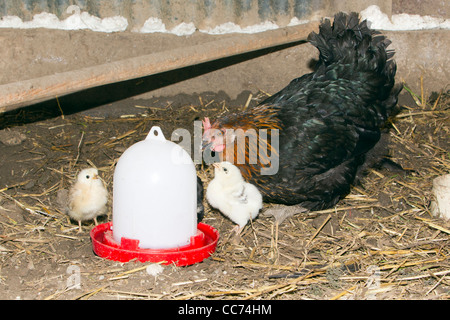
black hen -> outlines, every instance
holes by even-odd
[[[277,173],[272,175],[262,175],[260,169],[267,166],[267,159],[259,158],[256,164],[247,163],[243,164],[237,163],[247,181],[258,186],[264,197],[264,201],[289,205],[297,205],[310,210],[319,210],[333,206],[348,193],[359,172],[367,164],[367,155],[378,149],[382,129],[389,118],[397,113],[397,97],[402,87],[394,87],[396,65],[392,58],[395,52],[386,49],[391,42],[378,32],[368,29],[366,21],[360,22],[357,13],[346,14],[337,13],[332,26],[329,20],[321,22],[319,34],[311,33],[308,38],[309,42],[319,49],[320,55],[315,71],[292,81],[287,87],[262,102],[257,106],[240,113],[230,114],[218,119],[211,126],[209,119],[205,120],[204,144],[208,143],[212,151],[221,152],[223,159],[229,159],[227,155],[233,153],[234,159],[238,159],[239,153],[243,151],[248,161],[251,144],[247,141],[244,150],[234,149],[229,154],[226,150],[226,139],[235,138],[229,129],[242,129],[246,132],[254,131],[259,141],[264,138],[259,135],[259,129],[279,129],[279,150],[269,144],[274,140],[269,136],[266,141],[273,154],[279,152],[279,168]]]
[[[204,207],[203,203],[204,193],[204,189],[202,180],[197,176],[197,222],[201,222],[203,220],[204,216]]]

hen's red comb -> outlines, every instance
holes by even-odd
[[[204,130],[206,131],[210,129],[211,129],[211,125],[210,121],[208,117],[205,117],[204,120],[202,120]]]

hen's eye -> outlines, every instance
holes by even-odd
[[[220,132],[218,132],[214,135],[212,136],[212,140],[214,140],[221,137],[223,135],[222,132],[218,131]]]

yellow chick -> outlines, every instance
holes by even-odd
[[[236,166],[229,162],[222,162],[213,164],[215,168],[215,178],[209,183],[206,194],[207,199],[210,205],[220,211],[237,225],[233,230],[239,235],[249,221],[255,219],[258,215],[260,210],[263,206],[263,202],[262,195],[255,186],[245,181],[241,174],[240,170]]]
[[[106,206],[108,199],[108,193],[103,183],[98,174],[98,170],[94,168],[88,168],[82,170],[78,175],[75,183],[69,191],[69,200],[67,212],[70,217],[78,222],[79,228],[78,232],[82,232],[81,225],[82,221],[93,219],[97,226],[97,217],[106,213]]]

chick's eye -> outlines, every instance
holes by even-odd
[[[228,169],[227,168],[223,168],[223,171],[226,173],[228,173]]]
[[[90,176],[88,175],[86,175],[86,179],[90,179]]]

